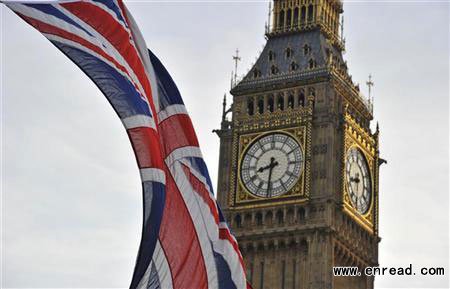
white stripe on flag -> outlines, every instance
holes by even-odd
[[[127,117],[121,120],[126,129],[131,129],[139,127],[149,127],[155,129],[156,129],[156,126],[153,118],[146,115],[136,115],[128,117]]]
[[[200,150],[199,147],[193,146],[185,146],[187,147],[182,147],[174,150],[171,154],[166,157],[165,162],[169,168],[175,161],[188,157],[193,157],[202,158],[202,155]]]
[[[158,182],[164,184],[166,183],[166,180],[164,171],[160,169],[156,168],[142,168],[144,169],[140,169],[140,173],[142,182],[152,181],[154,182]]]
[[[172,279],[172,275],[167,258],[163,249],[161,246],[160,242],[158,239],[155,249],[152,260],[156,266],[159,280],[160,281],[161,289],[171,289],[173,288]]]
[[[163,110],[158,113],[158,122],[160,123],[164,120],[174,115],[180,114],[184,114],[186,115],[188,114],[186,109],[184,105],[180,104],[174,104],[176,105],[171,105],[167,107]]]

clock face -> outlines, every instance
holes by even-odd
[[[257,196],[267,198],[279,196],[289,191],[297,182],[303,170],[303,153],[301,148],[297,141],[292,137],[282,133],[272,133],[264,136],[258,139],[251,144],[244,154],[240,167],[241,181],[248,191]]]
[[[359,213],[364,214],[368,211],[371,201],[371,183],[369,171],[368,166],[366,160],[361,152],[356,148],[351,148],[348,152],[346,160],[345,171],[346,179],[346,183],[349,195],[352,203],[354,207]]]

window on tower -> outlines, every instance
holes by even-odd
[[[242,226],[242,220],[240,214],[237,214],[234,219],[235,223],[235,227],[237,228],[241,228]]]
[[[277,99],[277,109],[280,110],[284,110],[284,97],[283,95],[279,95]]]
[[[291,71],[296,71],[298,69],[298,65],[295,61],[291,63],[290,68]]]
[[[308,7],[308,22],[312,22],[313,20],[314,13],[314,9],[312,4],[311,3]]]
[[[262,214],[263,213],[259,212],[255,215],[255,221],[257,226],[262,226],[263,222]]]
[[[287,10],[286,19],[286,24],[288,25],[285,25],[289,28],[291,27],[292,11],[293,10],[289,9]]]
[[[305,220],[306,216],[306,212],[304,208],[299,208],[298,213],[298,221],[301,221]]]
[[[271,226],[272,225],[273,215],[272,211],[268,211],[265,216],[265,223],[267,226]]]
[[[265,113],[264,112],[264,101],[261,97],[258,101],[258,110],[259,114]]]
[[[293,53],[293,51],[289,46],[288,49],[287,47],[285,52],[286,54],[286,58],[288,58],[292,57]]]
[[[276,75],[279,71],[277,66],[273,65],[272,64],[271,70],[271,74]]]
[[[270,96],[268,100],[268,111],[273,112],[274,110],[274,101],[273,96]]]
[[[284,12],[285,11],[281,10],[279,15],[279,19],[278,26],[280,28],[284,27],[284,19],[285,17]]]
[[[302,240],[300,243],[300,252],[303,252],[301,253],[306,254],[308,251],[308,244],[306,240]]]
[[[301,9],[300,24],[303,25],[305,24],[306,20],[306,7],[304,6],[302,6]]]
[[[254,113],[254,103],[253,99],[248,99],[247,102],[247,112],[249,115],[253,115]]]
[[[308,63],[309,63],[309,69],[312,69],[316,67],[316,61],[315,60],[311,58]]]
[[[294,10],[294,18],[293,25],[296,26],[298,25],[299,12],[299,8],[297,6]]]
[[[268,54],[268,57],[269,61],[273,61],[275,58],[275,54],[271,49]]]
[[[311,51],[311,47],[307,44],[306,43],[303,47],[303,49],[304,55],[308,55]]]
[[[289,108],[293,109],[294,107],[294,97],[291,93],[291,95],[289,95],[288,100],[288,108]]]
[[[298,102],[300,106],[304,106],[305,102],[305,94],[303,90],[301,92],[300,90],[299,96],[299,100]]]
[[[280,225],[284,223],[284,215],[282,211],[278,211],[276,214],[277,223]]]

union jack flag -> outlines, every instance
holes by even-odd
[[[88,1],[4,2],[10,9],[40,32],[87,74],[104,94],[122,121],[133,147],[142,180],[144,211],[144,218],[141,242],[130,288],[196,289],[201,288],[247,288],[243,260],[236,241],[230,232],[213,195],[213,189],[194,129],[179,92],[170,75],[155,55],[149,51],[135,22],[121,0],[92,0]]]

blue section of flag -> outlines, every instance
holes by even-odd
[[[218,281],[219,289],[237,289],[233,281],[232,280],[232,275],[230,269],[228,265],[221,254],[214,252],[214,256],[216,263],[217,270],[218,276]]]
[[[168,106],[176,104],[184,104],[181,97],[180,93],[172,78],[168,72],[156,56],[149,50],[149,54],[155,73],[158,87],[160,110],[164,110]]]
[[[153,253],[158,239],[160,227],[162,219],[165,201],[165,185],[157,182],[143,182],[143,201],[144,199],[143,212],[144,218],[141,241],[141,244],[138,255],[135,269],[130,287],[131,288],[136,288],[146,271],[152,260]]]
[[[129,80],[119,73],[109,65],[92,55],[75,48],[63,44],[55,41],[51,41],[89,76],[104,94],[111,103],[114,108],[121,119],[132,116],[139,115],[144,115],[151,116],[150,110],[148,104],[142,99],[140,94]]]

